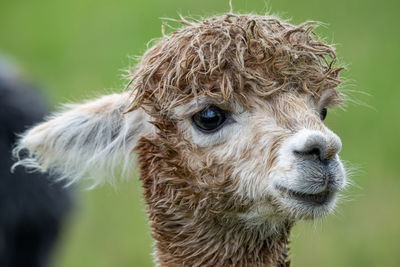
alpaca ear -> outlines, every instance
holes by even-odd
[[[34,127],[23,134],[13,152],[18,161],[13,167],[22,165],[32,170],[55,172],[61,179],[68,179],[72,183],[83,178],[94,179],[93,186],[107,182],[112,182],[116,176],[127,177],[131,176],[135,165],[135,156],[132,151],[140,137],[151,133],[153,127],[149,122],[149,116],[143,111],[139,109],[130,112],[124,113],[130,102],[129,94],[125,93],[104,96],[96,100],[87,102],[83,104],[66,105],[64,111],[51,117],[46,121]]]

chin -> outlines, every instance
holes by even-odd
[[[336,205],[338,196],[338,192],[326,190],[322,192],[314,194],[310,194],[289,190],[284,190],[280,189],[281,193],[279,199],[277,200],[280,204],[282,210],[290,216],[297,220],[302,219],[315,219],[323,217],[333,212]]]

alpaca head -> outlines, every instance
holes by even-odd
[[[99,183],[113,177],[116,166],[123,166],[123,175],[129,176],[129,171],[135,160],[134,154],[138,154],[146,200],[153,210],[165,215],[179,213],[183,216],[208,216],[224,219],[228,218],[250,224],[272,221],[276,222],[321,216],[333,210],[338,193],[346,184],[345,172],[338,156],[341,146],[340,139],[324,125],[327,108],[340,104],[341,96],[336,87],[340,84],[339,75],[340,68],[335,67],[336,56],[332,47],[322,42],[312,31],[315,23],[305,23],[298,27],[268,16],[229,14],[196,22],[181,21],[187,26],[163,38],[145,53],[136,68],[132,71],[130,84],[131,92],[107,96],[80,105],[68,106],[66,110],[30,130],[22,136],[15,153],[28,149],[28,156],[17,163],[30,167],[58,172],[63,178],[76,180],[87,176]]]
[[[135,96],[133,108],[142,107],[152,116],[158,133],[152,143],[160,145],[168,143],[168,148],[157,152],[173,159],[170,165],[171,170],[183,169],[181,176],[183,188],[189,187],[203,193],[199,200],[207,203],[207,207],[215,211],[237,213],[242,219],[260,223],[266,219],[309,218],[321,216],[332,210],[335,204],[336,195],[346,184],[344,169],[337,155],[341,148],[340,139],[324,125],[327,108],[339,104],[341,100],[337,87],[340,68],[334,68],[335,54],[331,47],[323,43],[311,33],[314,23],[306,23],[297,27],[270,17],[229,15],[195,23],[186,22],[189,26],[166,37],[146,53],[132,77]],[[159,177],[175,176],[174,171],[167,171]],[[181,190],[190,196],[190,191]],[[169,169],[165,164],[161,169]],[[146,154],[145,148],[140,153]]]

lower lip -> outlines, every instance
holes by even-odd
[[[335,194],[334,192],[330,191],[326,191],[316,194],[309,194],[301,193],[289,190],[287,193],[289,197],[294,199],[298,201],[305,202],[309,204],[316,205],[323,205],[331,201]]]

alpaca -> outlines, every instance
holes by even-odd
[[[47,112],[47,106],[33,84],[25,79],[11,62],[0,54],[0,178],[0,267],[42,267],[49,266],[49,259],[57,243],[59,234],[62,229],[63,222],[68,215],[72,205],[71,188],[65,189],[63,183],[55,183],[55,177],[50,177],[45,174],[25,172],[22,168],[15,170],[14,175],[9,172],[13,163],[11,156],[12,146],[18,138],[15,134],[42,120]]]
[[[109,95],[82,104],[66,106],[65,110],[26,132],[21,138],[14,153],[27,150],[29,155],[15,164],[57,173],[60,177],[75,182],[87,177],[96,185],[115,180],[115,172],[124,177],[131,177],[135,161],[139,162],[141,180],[155,244],[155,261],[157,266],[289,266],[288,243],[290,230],[297,220],[322,217],[334,209],[338,194],[346,186],[346,175],[338,154],[341,148],[341,140],[323,124],[328,108],[341,104],[342,96],[337,87],[341,83],[333,47],[321,41],[313,31],[316,24],[310,21],[296,26],[271,16],[227,14],[198,21],[182,19],[183,28],[164,36],[144,54],[135,68],[130,71],[129,92]]]

